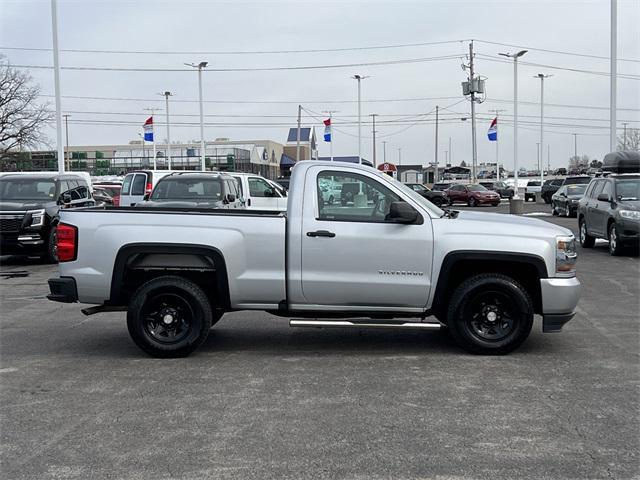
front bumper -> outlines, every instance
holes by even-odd
[[[540,279],[541,293],[542,298],[543,332],[547,333],[560,331],[565,323],[572,319],[575,314],[575,310],[581,293],[581,284],[575,276],[570,278],[546,278]]]
[[[618,222],[619,228],[618,230],[619,234],[619,238],[623,245],[629,246],[636,245],[640,244],[640,222],[632,220],[624,219],[620,219]]]
[[[46,297],[50,300],[65,303],[73,303],[78,302],[78,298],[76,282],[73,277],[60,277],[58,278],[53,278],[48,280],[49,287],[51,293]]]
[[[46,251],[46,243],[45,241],[39,232],[22,232],[18,233],[0,234],[0,255],[31,255],[40,254]]]

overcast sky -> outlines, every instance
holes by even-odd
[[[160,54],[61,52],[61,66],[182,69],[184,62],[208,61],[212,69],[336,65],[450,57],[445,59],[383,65],[301,70],[203,72],[207,141],[223,136],[236,140],[269,139],[285,143],[288,125],[295,126],[298,102],[305,108],[304,125],[314,125],[321,140],[323,111],[335,110],[334,155],[357,155],[357,126],[356,81],[350,78],[355,73],[370,76],[362,82],[363,112],[363,157],[372,158],[370,113],[378,113],[378,162],[382,161],[384,139],[388,161],[396,161],[401,147],[403,163],[427,163],[434,160],[434,113],[435,106],[446,107],[441,116],[438,156],[444,162],[451,137],[453,164],[471,160],[471,124],[460,120],[471,110],[461,91],[469,39],[475,39],[476,72],[486,78],[487,101],[478,105],[478,161],[495,161],[495,143],[487,141],[486,133],[493,109],[501,109],[500,158],[508,169],[513,165],[513,65],[496,54],[530,48],[519,67],[520,164],[534,168],[539,138],[540,80],[532,77],[539,72],[554,75],[545,81],[545,142],[550,148],[552,166],[564,166],[574,149],[574,133],[578,134],[578,153],[601,159],[609,150],[609,76],[551,68],[556,67],[608,73],[609,59],[545,52],[540,49],[609,57],[610,1],[402,1],[226,2],[222,1],[58,1],[59,42],[61,49],[194,53]],[[137,139],[148,108],[164,108],[164,99],[157,93],[171,90],[172,140],[187,141],[199,138],[196,71],[159,72],[63,70],[61,76],[62,96],[122,98],[127,100],[62,98],[62,110],[70,115],[70,144],[75,145],[104,145]],[[52,66],[52,51],[13,50],[6,47],[52,48],[50,1],[0,0],[0,51],[15,65]],[[637,77],[618,79],[618,126],[640,127],[640,36],[638,24],[640,1],[618,1],[618,58],[636,61],[618,61],[618,73]],[[335,49],[451,41],[435,45],[327,52],[222,54],[217,52]],[[46,96],[54,93],[52,69],[28,69]],[[156,126],[157,137],[165,138],[163,123]],[[320,142],[320,155],[328,155],[328,144]],[[164,122],[164,112],[156,112],[156,123]],[[55,142],[55,130],[49,130],[49,138]]]

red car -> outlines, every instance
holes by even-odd
[[[499,194],[484,187],[478,184],[462,185],[464,184],[454,184],[445,191],[449,199],[451,204],[458,203],[465,203],[468,205],[473,207],[484,204],[489,204],[496,207],[500,202],[500,198]]]

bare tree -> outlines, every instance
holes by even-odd
[[[626,146],[625,143],[625,138],[624,134],[618,134],[618,141],[617,150],[636,151],[640,151],[640,128],[628,128],[626,132]]]
[[[27,73],[13,68],[6,59],[0,55],[0,155],[26,148],[33,147],[46,141],[42,130],[53,118],[53,112],[49,109],[49,105],[37,103],[40,90],[40,86],[33,84],[33,78]]]

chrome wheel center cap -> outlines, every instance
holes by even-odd
[[[163,322],[166,324],[171,324],[173,321],[173,316],[169,314],[165,314],[163,318]]]
[[[497,314],[494,312],[492,311],[487,313],[486,317],[489,322],[495,322],[497,318]]]

